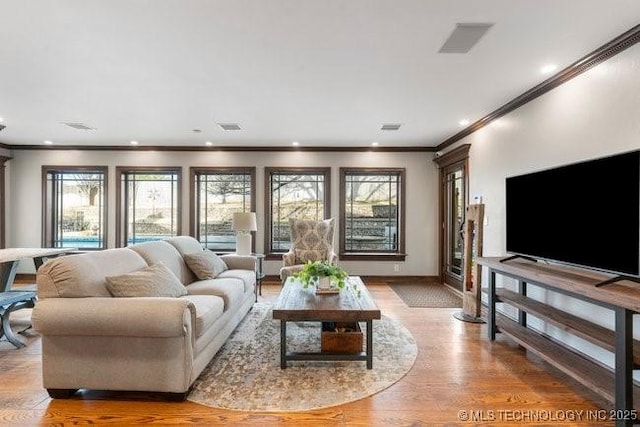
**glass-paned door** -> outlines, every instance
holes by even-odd
[[[443,188],[443,265],[442,269],[445,277],[445,281],[451,285],[462,290],[463,260],[463,243],[462,230],[466,205],[465,172],[463,163],[448,168],[444,171]]]

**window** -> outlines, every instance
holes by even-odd
[[[235,232],[231,229],[232,213],[237,212],[255,212],[255,168],[191,168],[191,234],[208,248],[218,252],[235,251],[236,245]]]
[[[116,242],[118,246],[126,246],[142,242],[162,239],[180,234],[180,185],[181,167],[165,168],[143,167],[135,168],[117,167],[117,219]]]
[[[106,195],[107,167],[76,167],[42,166],[43,186],[43,247],[91,249],[106,249]]]
[[[378,169],[340,168],[341,186],[340,259],[388,259],[405,260],[404,218],[405,169]]]
[[[275,255],[287,252],[290,246],[290,237],[289,218],[313,219],[317,220],[328,219],[330,212],[330,168],[265,168],[265,180],[266,184],[265,197],[266,206],[265,211],[265,249],[268,255],[272,253],[271,259],[279,259]]]

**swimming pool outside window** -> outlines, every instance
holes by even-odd
[[[106,249],[106,196],[107,166],[42,166],[43,186],[43,247],[93,249]]]
[[[117,182],[117,216],[116,245],[121,246],[127,246],[147,241],[160,240],[180,234],[180,182],[181,168],[177,167],[140,167],[136,168],[116,167]]]

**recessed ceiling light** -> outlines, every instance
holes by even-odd
[[[462,119],[464,120],[460,120],[459,123],[462,126],[466,126],[470,124],[470,121],[466,119]]]
[[[206,141],[205,144],[207,146],[211,146],[214,144],[210,141]]]
[[[42,142],[46,145],[51,145],[54,143],[50,140],[46,140]]]
[[[557,70],[557,66],[554,64],[548,64],[542,67],[541,66],[540,72],[543,74],[550,74]]]
[[[395,123],[386,123],[381,126],[381,130],[386,131],[398,131],[401,126],[401,124]]]
[[[294,146],[299,146],[300,143],[297,141],[293,141],[292,144]]]
[[[377,146],[380,144],[376,141],[375,141],[370,144],[373,146]]]
[[[131,143],[129,144],[133,145],[137,145],[139,144],[138,141],[133,140],[129,142]]]
[[[218,123],[218,125],[222,130],[227,131],[238,131],[242,130],[239,124],[237,123]]]

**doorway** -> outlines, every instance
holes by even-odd
[[[440,277],[442,281],[458,290],[463,291],[463,248],[462,227],[465,219],[464,215],[468,202],[468,153],[470,145],[464,145],[440,157],[435,160],[440,168],[440,221],[441,225],[440,242]]]

